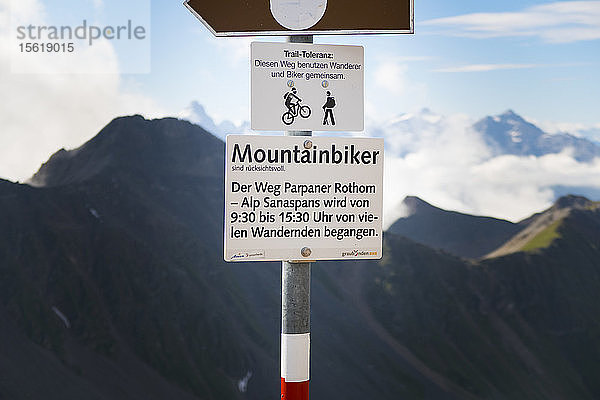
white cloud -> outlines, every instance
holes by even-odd
[[[588,124],[568,122],[537,121],[528,117],[527,119],[539,127],[544,131],[551,134],[563,133],[567,133],[580,138],[585,138],[593,141],[600,142],[600,123],[596,124]]]
[[[383,89],[392,94],[399,94],[414,89],[416,86],[423,86],[413,83],[408,76],[409,64],[415,62],[428,61],[434,58],[427,56],[396,56],[392,54],[385,54],[378,57],[378,62],[374,69],[374,79],[376,87]],[[418,89],[424,89],[421,87]]]
[[[589,163],[577,162],[569,151],[537,157],[523,157],[508,155],[493,157],[479,134],[470,128],[472,121],[464,116],[443,117],[426,110],[418,114],[406,114],[375,131],[375,135],[383,135],[386,140],[386,152],[384,204],[384,224],[386,228],[398,218],[406,215],[406,210],[399,205],[406,195],[415,195],[442,208],[478,215],[484,215],[518,221],[551,206],[555,199],[554,186],[600,188],[600,157]]]
[[[600,1],[564,1],[533,6],[518,12],[477,13],[434,19],[422,22],[421,25],[442,28],[445,34],[478,38],[531,36],[540,38],[544,41],[552,43],[566,43],[579,41],[600,39]]]
[[[434,72],[484,72],[500,70],[528,69],[538,67],[538,65],[532,64],[471,64],[473,65],[468,65],[456,67],[443,68],[434,70]]]
[[[430,61],[434,59],[434,57],[426,56],[398,56],[393,58],[395,61],[400,63],[415,62],[426,61]]]
[[[103,64],[105,74],[73,74],[57,73],[66,59],[48,60],[44,63],[45,74],[16,74],[10,72],[10,44],[8,32],[9,22],[4,17],[0,22],[0,90],[5,98],[0,113],[0,177],[13,180],[23,180],[31,176],[50,155],[62,147],[72,148],[78,146],[95,135],[104,125],[117,116],[138,113],[151,117],[162,116],[162,111],[152,100],[127,87],[127,83],[121,78],[113,49],[109,43],[98,43],[97,51],[76,59],[79,66]],[[24,17],[44,7],[38,0],[21,0],[19,4],[19,12]],[[0,15],[6,15],[9,1],[2,0]]]
[[[394,94],[400,94],[406,91],[407,83],[406,74],[408,69],[407,65],[394,62],[384,62],[378,66],[375,75],[375,82],[378,87]]]
[[[389,119],[399,110],[415,110],[428,103],[429,91],[427,85],[414,79],[411,75],[411,63],[427,60],[429,57],[414,56],[396,57],[392,54],[382,54],[375,61],[373,67],[369,68],[365,75],[366,100],[365,109],[366,119],[378,120],[380,121]]]
[[[594,126],[577,131],[576,133],[581,136],[597,142],[599,145],[600,143],[600,124],[599,124],[594,125]]]
[[[250,57],[250,46],[252,42],[257,40],[256,38],[248,37],[229,37],[225,40],[222,38],[218,38],[208,34],[203,29],[202,35],[206,37],[209,44],[215,47],[228,59],[235,63],[242,63],[247,64]]]
[[[33,24],[37,24],[43,21],[46,17],[46,8],[44,4],[36,0],[0,0],[0,6],[1,14],[17,20],[22,20],[26,19]],[[1,22],[7,26],[11,22],[7,19]]]

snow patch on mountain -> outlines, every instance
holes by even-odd
[[[238,389],[241,393],[245,393],[247,391],[248,383],[253,374],[251,371],[248,371],[247,374],[238,381]]]

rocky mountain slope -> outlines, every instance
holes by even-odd
[[[12,353],[0,362],[4,371],[19,366],[13,374],[21,379],[0,382],[0,393],[12,393],[14,399],[33,397],[55,399],[81,398],[73,388],[84,387],[92,398],[107,399],[155,398],[256,399],[279,396],[279,369],[280,263],[225,264],[222,259],[223,162],[224,144],[197,126],[173,119],[148,121],[136,116],[116,119],[80,149],[57,152],[30,181],[35,187],[4,182],[0,185],[0,260],[0,307],[11,325],[0,325],[3,336],[18,338],[32,348],[27,359]],[[455,398],[432,383],[410,364],[398,367],[404,378],[400,379],[387,366],[404,364],[400,355],[383,356],[388,346],[367,327],[362,325],[336,280],[326,270],[326,264],[313,268],[313,379],[310,385],[315,396],[354,398],[392,398],[399,393],[411,393],[415,387],[428,398]],[[39,363],[41,368],[26,376],[27,364]],[[56,375],[45,371],[52,365],[62,366]],[[36,383],[25,390],[21,387],[28,379]],[[52,361],[37,360],[40,353]],[[55,385],[57,375],[65,384]],[[156,385],[140,385],[148,379]]]
[[[455,255],[467,258],[479,258],[495,250],[524,227],[507,221],[489,217],[475,216],[444,210],[433,206],[418,197],[408,196],[403,201],[403,207],[409,212],[407,216],[398,220],[389,228],[388,232],[408,237],[412,240],[430,247],[444,250]]]
[[[32,186],[0,181],[0,338],[6,345],[0,349],[0,399],[265,399],[279,396],[279,263],[226,264],[222,261],[223,143],[195,125],[174,119],[148,120],[136,116],[116,119],[80,149],[57,152],[31,180]],[[547,245],[475,262],[455,257],[389,232],[385,235],[384,258],[379,262],[319,262],[313,267],[311,396],[318,398],[376,399],[592,399],[600,397],[600,388],[595,378],[600,372],[600,211],[594,207],[578,207],[563,218],[556,236]],[[474,225],[491,221],[449,215]]]
[[[570,195],[560,198],[553,207],[541,213],[535,215],[520,223],[523,229],[503,245],[486,256],[488,258],[492,258],[522,251],[528,252],[547,247],[551,245],[554,240],[560,238],[560,229],[562,224],[573,212],[582,211],[593,211],[600,208],[600,202],[593,202],[583,197]]]
[[[549,246],[489,259],[478,263],[464,263],[449,256],[445,258],[424,247],[420,248],[402,238],[387,236],[386,241],[386,256],[374,273],[364,269],[365,285],[374,314],[393,338],[405,346],[432,371],[443,376],[476,398],[497,399],[592,399],[600,397],[600,386],[597,381],[600,349],[600,209],[574,209],[562,222],[558,230],[559,236]]]

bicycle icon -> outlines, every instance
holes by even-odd
[[[309,118],[311,114],[311,110],[309,106],[305,105],[300,105],[300,100],[295,104],[287,111],[282,115],[282,120],[285,125],[291,125],[298,116],[305,118]]]
[[[287,110],[282,116],[282,120],[285,125],[291,125],[298,116],[304,118],[308,118],[311,114],[311,110],[309,106],[300,104],[302,100],[298,97],[297,93],[297,89],[292,85],[291,91],[284,93],[285,105],[287,108]]]

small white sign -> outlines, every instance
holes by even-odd
[[[270,7],[273,17],[284,27],[294,30],[302,30],[310,28],[320,21],[325,13],[327,4],[327,0],[300,0],[296,1],[282,0],[270,0]]]
[[[348,138],[228,135],[226,146],[225,212],[224,234],[225,238],[224,259],[228,261],[305,261],[359,259],[379,259],[382,255],[383,166],[384,149],[383,138]]]
[[[346,131],[364,131],[364,48],[360,46],[349,46],[253,42],[251,46],[251,127],[255,130],[279,131],[286,130]]]

